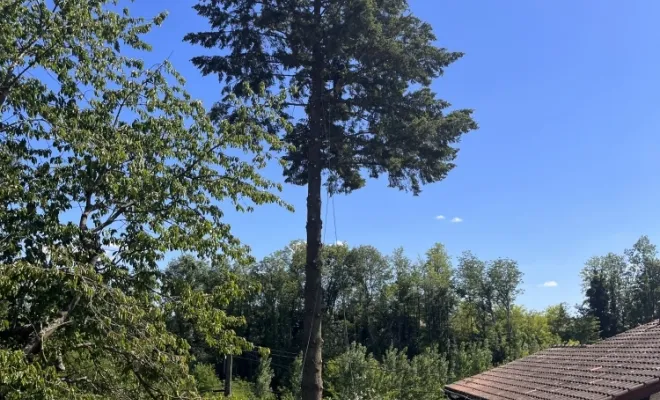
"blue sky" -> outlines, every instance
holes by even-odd
[[[579,274],[582,265],[590,256],[622,251],[643,234],[660,243],[660,220],[658,172],[660,168],[660,111],[660,31],[655,27],[660,11],[660,3],[649,0],[635,2],[547,0],[486,1],[468,0],[411,0],[412,11],[433,25],[440,45],[467,55],[449,68],[433,89],[456,107],[474,108],[481,128],[464,138],[455,169],[445,181],[427,187],[418,198],[386,187],[385,181],[374,181],[361,191],[335,199],[338,238],[352,245],[371,244],[387,253],[402,245],[413,258],[438,242],[443,242],[453,257],[469,249],[482,258],[510,257],[518,261],[525,275],[525,293],[519,301],[535,310],[562,301],[574,304],[581,300]],[[178,0],[142,1],[131,6],[135,15],[151,15],[166,8],[171,14],[162,27],[148,36],[155,49],[146,59],[156,62],[167,56],[187,79],[189,91],[209,105],[220,96],[216,79],[201,77],[188,60],[203,51],[180,41],[186,32],[206,29],[206,23],[190,8],[194,2]],[[282,247],[292,240],[304,237],[305,188],[286,186],[282,196],[297,208],[296,214],[267,205],[248,215],[231,215],[229,219],[236,233],[260,257]],[[265,175],[281,181],[280,170],[270,167]],[[327,241],[335,241],[331,217]],[[557,287],[538,287],[546,281],[557,281]],[[463,219],[460,223],[449,222],[454,216]]]

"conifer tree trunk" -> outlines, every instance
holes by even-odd
[[[322,322],[321,318],[323,305],[322,295],[320,254],[322,243],[321,197],[321,183],[322,167],[321,163],[323,131],[324,126],[322,101],[324,85],[323,76],[323,56],[321,46],[321,36],[317,33],[313,53],[313,64],[311,70],[311,81],[309,132],[310,136],[308,160],[308,182],[306,234],[307,244],[304,297],[304,334],[306,350],[303,367],[302,388],[302,400],[321,400],[323,391],[322,372]],[[320,23],[321,13],[321,0],[314,0],[314,16]]]

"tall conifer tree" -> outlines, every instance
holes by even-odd
[[[349,193],[365,185],[367,177],[375,178],[386,174],[390,186],[418,194],[422,185],[442,180],[453,167],[457,151],[454,146],[463,134],[477,128],[469,110],[446,111],[450,104],[436,97],[429,87],[433,79],[442,75],[443,69],[461,57],[461,53],[447,51],[434,45],[435,37],[430,26],[411,14],[406,0],[200,0],[194,9],[211,23],[211,30],[188,34],[185,40],[205,47],[223,49],[217,55],[193,57],[193,63],[206,75],[215,73],[224,84],[224,95],[242,95],[247,83],[253,90],[286,88],[289,96],[288,106],[297,106],[305,112],[303,117],[295,119],[291,107],[281,110],[291,120],[293,128],[282,135],[293,147],[285,156],[284,174],[288,182],[307,186],[307,239],[304,325],[307,350],[303,368],[302,391],[304,400],[320,400],[322,395],[321,276],[320,250],[322,245],[321,200],[324,170],[328,172],[327,185],[331,192]],[[234,111],[220,104],[211,112],[214,117],[223,118]],[[268,126],[275,133],[279,126]]]

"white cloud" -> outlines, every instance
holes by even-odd
[[[115,243],[110,243],[109,245],[105,246],[104,247],[105,250],[110,251],[115,251],[119,250],[119,245]]]
[[[114,258],[117,254],[120,249],[119,245],[115,243],[110,243],[110,244],[103,246],[106,256],[110,258]]]
[[[445,216],[443,215],[439,215],[435,217],[435,219],[440,220],[444,220],[445,218]]]
[[[538,286],[545,287],[557,287],[558,285],[558,283],[556,281],[552,280],[553,281],[547,281],[540,285]]]
[[[450,221],[453,223],[458,223],[463,222],[463,219],[459,217],[455,217]]]
[[[335,245],[341,246],[345,246],[348,244],[344,241],[338,240],[335,242]]]

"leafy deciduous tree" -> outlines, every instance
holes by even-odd
[[[660,317],[660,260],[658,260],[656,246],[651,243],[648,237],[642,236],[633,246],[632,248],[625,251],[628,260],[629,272],[626,276],[628,279],[628,289],[627,293],[629,302],[630,320],[631,323],[643,323],[652,319]]]
[[[268,119],[272,116],[263,99],[248,91],[243,103],[233,102],[238,118],[211,122],[202,105],[183,90],[183,79],[165,62],[146,69],[141,60],[124,56],[121,48],[149,50],[141,37],[166,17],[162,14],[148,21],[115,12],[114,2],[99,0],[30,0],[1,2],[0,45],[0,176],[0,315],[0,398],[161,398],[193,398],[197,396],[189,366],[188,342],[167,330],[166,317],[174,312],[190,322],[211,348],[231,354],[248,346],[231,328],[242,322],[218,308],[241,290],[230,280],[208,295],[183,284],[175,296],[162,291],[158,262],[168,250],[191,251],[204,258],[245,258],[245,249],[230,232],[219,203],[248,211],[255,204],[282,203],[271,191],[277,186],[259,176],[256,169],[265,161],[262,145],[280,147],[280,141],[260,128],[252,114]],[[254,162],[244,162],[225,153],[228,146],[255,153]]]
[[[509,259],[497,259],[488,266],[487,277],[493,288],[495,301],[498,306],[505,311],[507,327],[507,336],[508,340],[514,340],[511,318],[511,311],[517,295],[521,293],[520,285],[522,281],[522,274],[518,267],[517,262]]]

